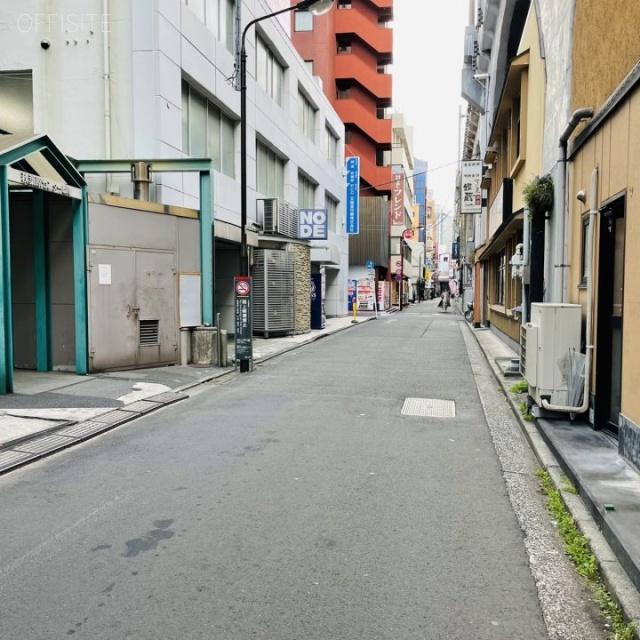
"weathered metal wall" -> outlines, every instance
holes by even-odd
[[[91,370],[146,366],[180,361],[178,277],[181,272],[200,272],[199,220],[143,210],[135,210],[102,204],[92,203],[89,208],[89,350]]]
[[[360,234],[349,236],[349,264],[358,266],[365,265],[368,260],[373,260],[376,265],[387,265],[389,257],[389,202],[381,197],[374,198],[360,198],[359,204],[360,208]]]

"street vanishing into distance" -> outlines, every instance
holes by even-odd
[[[159,640],[524,640],[605,638],[604,631],[565,556],[533,474],[537,464],[468,324],[459,313],[443,313],[430,301],[352,327],[269,360],[248,373],[234,373],[191,391],[188,399],[0,477],[0,635],[3,640],[56,640],[64,638]],[[407,398],[453,401],[455,417],[402,414]]]

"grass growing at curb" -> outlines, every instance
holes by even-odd
[[[528,382],[525,380],[521,380],[512,385],[510,392],[515,394],[526,393],[528,390]]]
[[[577,572],[586,579],[593,593],[593,598],[598,604],[603,617],[608,621],[611,629],[610,640],[634,640],[635,625],[624,621],[623,614],[608,592],[602,580],[595,557],[591,552],[587,538],[580,533],[573,518],[568,511],[548,472],[540,468],[536,473],[543,492],[547,497],[547,505],[551,513],[557,522],[558,530],[564,540],[566,551],[576,568]]]
[[[529,421],[530,423],[534,419],[533,415],[529,412],[529,408],[525,402],[520,402],[519,405],[518,405],[522,416],[525,421]]]

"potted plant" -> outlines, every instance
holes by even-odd
[[[523,195],[525,203],[529,211],[530,218],[541,216],[545,216],[553,209],[554,193],[554,188],[552,176],[548,174],[542,176],[536,176],[523,187]]]

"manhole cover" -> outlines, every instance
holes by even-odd
[[[455,405],[454,401],[447,400],[420,398],[405,398],[401,413],[403,415],[437,417],[455,417]]]

